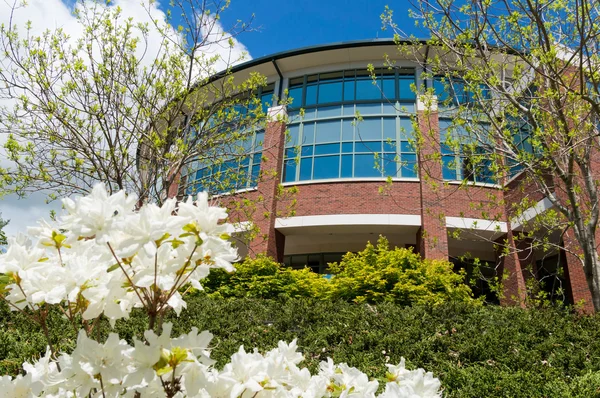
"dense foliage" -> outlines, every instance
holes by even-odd
[[[282,265],[267,257],[259,256],[255,259],[248,258],[236,266],[236,271],[232,273],[218,269],[213,271],[202,283],[206,291],[211,297],[259,297],[263,298],[292,297],[310,297],[328,300],[333,299],[369,303],[392,302],[404,305],[421,304],[439,304],[450,301],[466,302],[476,304],[480,302],[473,299],[471,290],[465,283],[465,274],[453,272],[453,265],[446,261],[423,260],[420,256],[405,248],[390,248],[387,239],[381,236],[375,246],[369,242],[362,252],[346,254],[339,263],[330,263],[330,272],[334,275],[328,279],[307,269],[293,270]]]
[[[221,367],[241,345],[267,350],[276,346],[279,340],[290,341],[296,337],[309,369],[315,370],[321,360],[330,357],[337,362],[346,362],[361,369],[371,377],[385,377],[385,362],[397,363],[401,356],[407,357],[409,367],[424,367],[440,378],[447,397],[600,397],[600,316],[583,317],[555,310],[524,310],[513,308],[455,305],[401,307],[390,303],[374,305],[304,299],[283,300],[245,299],[213,299],[203,296],[188,299],[188,307],[177,319],[174,315],[165,320],[174,322],[173,335],[184,333],[194,326],[202,330],[208,328],[214,333],[212,357]],[[46,344],[43,334],[22,315],[11,313],[3,304],[0,314],[0,373],[15,373],[20,367],[21,362],[45,350]],[[56,314],[49,319],[54,331],[52,338],[60,350],[72,350],[77,334]],[[130,321],[118,321],[115,332],[129,341],[142,336],[148,322],[140,312],[134,312]],[[98,331],[104,340],[109,330],[107,320]]]

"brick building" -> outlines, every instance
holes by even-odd
[[[591,310],[591,300],[580,263],[572,256],[559,252],[539,253],[523,250],[502,256],[496,244],[525,245],[514,241],[514,231],[521,227],[519,222],[507,218],[505,204],[517,198],[518,175],[506,183],[507,191],[484,174],[467,176],[462,158],[443,147],[441,138],[453,115],[436,105],[436,98],[417,98],[411,88],[413,84],[441,89],[434,79],[424,80],[420,66],[397,54],[395,43],[387,39],[327,45],[289,51],[253,60],[234,68],[234,74],[243,77],[254,70],[268,77],[269,84],[261,94],[269,104],[270,121],[265,130],[256,134],[248,162],[244,166],[250,177],[241,191],[251,197],[260,191],[264,215],[254,219],[265,239],[257,239],[250,246],[251,253],[264,252],[293,267],[308,266],[319,272],[326,272],[327,263],[339,260],[343,252],[363,250],[366,241],[375,241],[379,235],[385,235],[393,246],[413,247],[426,258],[449,259],[469,272],[472,265],[467,258],[476,258],[488,264],[488,277],[504,272],[505,303],[522,303],[528,277],[547,278],[546,287],[552,293],[562,287],[566,293],[566,301],[573,303],[585,300],[587,309]],[[294,216],[276,216],[289,207],[288,201],[276,199],[279,184],[285,187],[298,187]],[[183,180],[201,190],[203,180],[212,177],[209,164],[188,169]],[[418,128],[423,139],[419,154],[415,149],[413,128]],[[284,98],[286,90],[294,100],[287,106],[279,106],[275,98]],[[395,68],[384,68],[383,54],[389,54],[395,61]],[[548,207],[548,201],[540,196],[536,209],[541,212]],[[477,288],[480,294],[490,293],[483,280]],[[369,63],[375,67],[375,80],[367,70]],[[276,175],[278,178],[254,178],[259,175]],[[467,189],[461,182],[469,180]],[[358,113],[363,120],[355,120]]]

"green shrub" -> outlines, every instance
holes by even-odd
[[[292,270],[263,255],[259,255],[255,258],[246,258],[243,262],[236,264],[236,272],[229,273],[220,269],[212,271],[204,281],[203,286],[206,292],[212,297],[242,297],[267,298],[324,297],[328,288],[328,282],[322,276],[311,271],[307,268],[300,270]]]
[[[380,237],[376,246],[368,243],[366,249],[358,253],[349,253],[345,255],[340,263],[330,263],[330,269],[333,274],[330,297],[350,301],[376,303],[387,301],[405,305],[419,304],[438,305],[447,301],[474,302],[471,289],[464,283],[465,277],[464,272],[457,273],[453,271],[453,265],[447,261],[422,260],[419,254],[412,253],[412,249],[398,248],[390,249],[386,238]]]
[[[294,270],[284,266],[265,256],[259,256],[255,259],[247,258],[236,266],[236,271],[231,273],[221,270],[212,271],[204,282],[205,292],[212,297],[222,297],[286,298],[309,297],[327,300],[340,299],[347,301],[375,303],[385,302],[393,302],[403,305],[421,304],[436,305],[449,301],[465,302],[479,304],[479,300],[474,300],[470,288],[464,283],[465,273],[455,273],[451,262],[423,260],[409,249],[399,248],[390,249],[386,238],[380,237],[376,247],[369,243],[365,250],[355,254],[351,253],[346,254],[340,263],[331,263],[330,269],[334,276],[329,280],[307,268],[300,270]]]
[[[262,299],[213,299],[204,295],[188,298],[188,308],[178,317],[170,316],[166,320],[174,323],[173,335],[177,336],[195,326],[201,330],[208,329],[215,335],[212,356],[221,367],[242,343],[248,349],[256,347],[263,351],[273,348],[280,339],[290,341],[296,337],[307,366],[314,371],[321,360],[330,357],[336,362],[345,362],[364,371],[371,377],[384,377],[386,370],[385,363],[395,363],[404,355],[410,368],[421,367],[434,373],[442,382],[445,397],[475,398],[486,397],[572,397],[579,398],[600,397],[600,315],[585,317],[554,309],[528,310],[490,306],[477,306],[461,303],[405,307],[390,303],[372,305],[311,299],[266,300]],[[2,302],[0,306],[0,372],[14,374],[22,362],[43,351],[46,344],[42,333],[22,315],[10,313]],[[147,326],[147,319],[136,311],[129,320],[117,322],[116,330],[122,338],[131,341],[135,335],[140,339]],[[56,313],[50,319],[59,332],[51,337],[59,350],[71,350],[76,337],[75,331]],[[104,339],[109,331],[108,322],[102,321],[100,338]]]

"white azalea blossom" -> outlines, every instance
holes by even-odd
[[[290,343],[280,342],[277,347],[265,354],[240,348],[220,371],[210,357],[211,332],[194,329],[176,338],[171,337],[172,324],[165,323],[160,334],[147,329],[143,341],[135,338],[132,346],[112,332],[104,343],[93,340],[95,321],[102,315],[113,325],[118,319],[127,319],[134,308],[141,308],[156,318],[170,308],[178,315],[187,305],[181,292],[189,285],[201,290],[201,282],[215,267],[233,271],[232,263],[238,259],[236,250],[227,239],[233,228],[224,221],[228,214],[224,208],[210,206],[206,192],[178,204],[174,198],[160,207],[150,203],[137,209],[138,199],[121,191],[110,196],[103,185],[96,185],[89,196],[64,200],[65,213],[55,223],[41,222],[23,235],[10,239],[6,253],[0,255],[0,272],[3,276],[4,297],[15,311],[28,308],[34,319],[43,322],[48,306],[61,306],[64,316],[73,321],[82,317],[84,328],[79,331],[76,346],[71,353],[46,352],[37,362],[23,364],[23,374],[16,377],[0,376],[0,397],[181,397],[218,398],[251,397],[264,398],[376,397],[380,384],[357,369],[344,364],[336,364],[330,359],[321,363],[319,372],[313,375],[300,365],[304,359],[295,340]],[[440,381],[422,369],[406,370],[403,358],[399,365],[389,365],[388,381],[380,397],[440,398]]]

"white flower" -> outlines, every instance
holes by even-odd
[[[60,227],[70,231],[79,237],[89,238],[94,237],[98,243],[107,243],[110,239],[111,229],[116,221],[121,217],[131,212],[137,201],[136,195],[127,195],[123,190],[109,196],[103,184],[96,184],[90,195],[77,198],[74,201],[68,198],[63,200],[63,205],[68,214],[64,215],[60,220]]]

